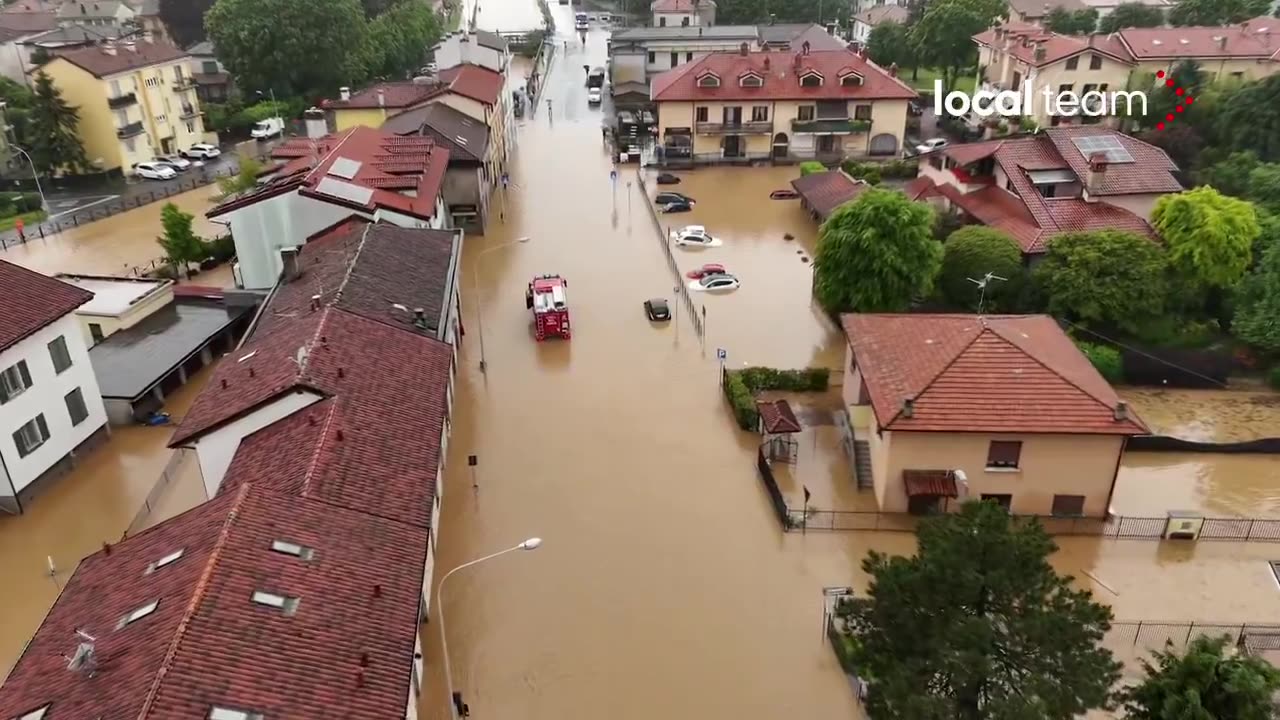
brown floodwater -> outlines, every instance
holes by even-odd
[[[1280,393],[1260,388],[1252,389],[1213,390],[1122,388],[1120,393],[1155,433],[1201,442],[1236,442],[1268,437],[1280,437]]]
[[[63,273],[131,274],[136,268],[147,268],[164,254],[155,239],[162,233],[160,215],[166,202],[172,202],[184,211],[195,215],[193,227],[198,236],[209,237],[225,233],[225,228],[208,220],[203,214],[213,205],[213,197],[218,191],[215,184],[172,196],[166,201],[153,203],[87,224],[71,228],[0,251],[0,258],[46,274]]]

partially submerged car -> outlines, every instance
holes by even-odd
[[[687,277],[691,279],[700,279],[709,275],[727,274],[727,270],[723,265],[715,263],[709,263],[703,265],[699,268],[692,270],[687,273]]]
[[[689,225],[679,231],[673,233],[675,244],[679,246],[704,247],[718,247],[723,243],[708,234],[704,226],[696,225]]]
[[[671,314],[669,306],[666,300],[662,298],[652,298],[644,302],[644,308],[647,316],[650,321],[667,321],[671,319]]]
[[[695,291],[713,292],[716,291],[730,291],[738,289],[741,284],[738,278],[732,275],[726,274],[717,274],[715,275],[709,275],[697,280],[691,281],[688,285],[689,289]]]

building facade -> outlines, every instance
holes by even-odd
[[[652,17],[652,27],[683,27],[694,26],[709,27],[715,25],[716,7],[714,0],[654,0],[649,7]]]
[[[233,79],[216,55],[216,50],[211,41],[205,41],[190,47],[187,51],[190,58],[189,70],[196,83],[197,98],[202,102],[223,103],[228,101],[234,88]]]

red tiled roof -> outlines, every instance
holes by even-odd
[[[903,191],[910,200],[919,200],[938,195],[936,189],[936,185],[929,177],[921,175],[910,181],[904,186]]]
[[[34,333],[72,312],[93,298],[93,293],[71,284],[43,275],[0,259],[0,353]]]
[[[902,473],[906,492],[909,497],[920,496],[945,497],[954,498],[959,496],[954,475],[951,471],[943,470],[926,470],[904,469]]]
[[[1033,67],[1041,67],[1056,63],[1083,52],[1092,51],[1108,56],[1115,61],[1132,65],[1133,61],[1121,42],[1114,35],[1071,36],[1058,34],[1035,25],[1011,22],[972,36],[977,44],[1004,50],[1019,60]],[[1043,58],[1037,59],[1036,54],[1037,45],[1045,51]]]
[[[421,83],[409,81],[379,83],[360,90],[350,96],[350,100],[324,100],[322,104],[325,108],[334,110],[353,109],[372,109],[384,107],[390,110],[402,110],[424,103],[448,90],[448,84],[443,82]]]
[[[449,90],[457,94],[488,105],[496,105],[500,98],[505,80],[501,74],[487,68],[471,64],[463,64],[440,71],[439,75],[442,81],[449,83]]]
[[[117,43],[114,54],[107,53],[102,45],[57,52],[55,57],[64,59],[99,78],[123,72],[153,65],[172,62],[189,57],[186,52],[168,43],[157,40],[152,42],[142,41],[134,42],[132,51],[122,43]]]
[[[794,433],[801,432],[802,428],[797,418],[786,400],[778,400],[776,401],[757,401],[757,409],[764,426],[765,432],[769,434]]]
[[[1052,319],[1044,315],[1012,316],[848,314],[841,319],[877,419],[885,430],[925,431],[1103,434],[1143,434],[1147,429],[1136,419],[1116,421],[1113,412],[1120,398]],[[913,400],[911,417],[904,415],[904,400]]]
[[[651,12],[660,13],[693,13],[695,10],[695,4],[694,0],[654,0],[650,6]]]
[[[655,102],[704,100],[709,101],[737,100],[830,99],[908,99],[918,97],[914,90],[875,64],[851,51],[843,50],[812,51],[808,54],[783,52],[711,53],[659,75],[652,80],[652,97]],[[820,87],[801,87],[800,76],[817,71],[824,79]],[[740,87],[739,78],[751,71],[763,79],[762,87]],[[697,80],[707,72],[719,76],[720,87],[700,87]],[[864,78],[860,85],[842,85],[840,79],[851,71]]]
[[[1086,178],[1089,170],[1088,158],[1075,146],[1075,138],[1104,135],[1112,137],[1120,143],[1133,159],[1133,163],[1112,163],[1107,165],[1102,180],[1090,194],[1096,196],[1181,192],[1183,188],[1174,174],[1179,169],[1163,149],[1116,131],[1095,126],[1061,126],[1043,131],[1078,178]]]
[[[205,718],[214,706],[260,712],[269,718],[345,718],[373,720],[402,717],[409,692],[428,537],[422,528],[245,486],[82,560],[0,690],[0,718],[16,717],[51,703],[49,718]],[[94,637],[96,664],[94,673],[68,671],[65,655],[77,650],[76,628]],[[299,599],[293,614],[251,601],[256,590]],[[271,550],[275,539],[301,545],[314,553],[307,559]],[[121,627],[121,619],[155,601],[155,611]],[[182,556],[158,568],[154,564],[179,550]]]
[[[1247,58],[1280,60],[1280,19],[1273,17],[1259,17],[1242,24],[1214,27],[1128,28],[1116,32],[1129,55],[1139,60],[1177,59],[1210,59]]]
[[[855,180],[840,170],[833,170],[825,172],[812,173],[791,181],[791,185],[806,203],[824,220],[838,207],[854,199],[870,186],[864,182]]]
[[[993,156],[1000,148],[1004,140],[988,140],[988,141],[969,143],[945,147],[940,152],[951,159],[959,165],[965,165]]]
[[[22,11],[10,12],[7,7],[5,12],[0,12],[0,36],[4,37],[6,41],[13,40],[30,35],[54,30],[57,26],[56,13],[51,11]]]
[[[448,150],[428,137],[403,137],[365,126],[357,126],[341,133],[318,138],[291,138],[272,151],[272,158],[287,161],[279,166],[270,182],[224,202],[208,212],[207,216],[213,218],[285,192],[296,190],[307,197],[371,213],[377,209],[384,208],[423,219],[430,219],[436,211],[436,200],[441,190],[448,163]],[[321,184],[327,179],[373,189],[366,203],[321,192]],[[390,190],[384,182],[389,177],[416,177],[415,195],[411,196]],[[357,162],[359,167],[351,178],[330,175],[330,168],[341,159]],[[405,187],[398,182],[391,186]]]

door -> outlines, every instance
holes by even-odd
[[[742,122],[742,106],[723,107],[723,123],[727,126],[740,126]]]
[[[743,146],[740,136],[730,135],[724,138],[723,142],[724,156],[727,158],[732,158],[741,157],[743,153]]]
[[[821,154],[832,153],[836,150],[836,136],[832,135],[822,135],[817,137],[817,152]]]
[[[776,159],[783,159],[787,157],[789,144],[788,137],[785,133],[777,133],[773,140],[773,157]]]

